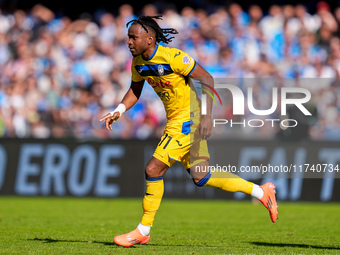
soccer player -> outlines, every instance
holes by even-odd
[[[159,42],[167,43],[171,41],[170,34],[178,34],[175,29],[162,29],[154,19],[160,19],[161,15],[156,16],[141,16],[137,19],[132,20],[125,25],[130,25],[128,32],[128,45],[133,57],[131,69],[132,73],[132,81],[129,89],[116,109],[104,116],[100,121],[105,121],[106,130],[112,130],[112,123],[118,119],[124,112],[132,107],[140,97],[145,80],[150,84],[163,102],[167,117],[167,123],[162,137],[152,157],[145,168],[146,180],[146,191],[143,200],[143,215],[140,223],[134,231],[114,237],[114,242],[118,245],[128,247],[137,244],[146,244],[150,239],[150,231],[156,213],[160,205],[164,190],[163,175],[176,161],[180,161],[191,174],[195,184],[200,187],[205,186],[213,187],[230,192],[243,192],[260,200],[269,211],[272,222],[276,221],[278,212],[275,194],[275,186],[271,183],[266,183],[261,186],[256,185],[228,172],[204,172],[196,171],[196,166],[205,167],[209,166],[209,156],[206,139],[211,135],[212,127],[211,113],[212,109],[212,99],[207,96],[207,114],[200,115],[199,100],[190,79],[197,79],[208,88],[213,89],[213,78],[205,69],[186,53],[178,49],[160,46]]]

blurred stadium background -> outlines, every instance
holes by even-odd
[[[289,86],[303,86],[312,92],[312,99],[308,106],[313,116],[306,119],[293,109],[288,113],[302,124],[293,129],[282,130],[278,127],[255,130],[221,127],[211,140],[212,164],[226,158],[234,166],[259,164],[283,165],[326,164],[340,166],[340,82],[340,2],[267,0],[257,4],[247,1],[159,1],[153,2],[141,1],[131,4],[118,1],[60,1],[0,0],[0,195],[29,195],[130,197],[143,195],[143,169],[161,136],[166,119],[162,104],[150,86],[145,85],[140,101],[116,123],[112,132],[107,132],[99,119],[118,104],[130,85],[130,75],[131,55],[126,44],[126,23],[139,15],[163,14],[162,27],[174,27],[180,32],[170,45],[189,53],[216,78],[237,78],[254,80],[254,96],[257,106],[266,108],[271,103],[263,99],[271,93],[271,85],[265,82],[271,79],[286,81],[298,81]],[[243,176],[258,183],[271,179],[277,186],[280,200],[340,201],[340,192],[338,172],[320,174],[305,179],[303,175],[247,175]],[[184,198],[228,198],[245,199],[239,194],[226,194],[210,189],[197,189],[180,165],[175,165],[166,175],[165,196]],[[233,118],[229,112],[217,112],[221,118]],[[231,106],[231,100],[223,100]],[[272,118],[281,118],[274,114]]]

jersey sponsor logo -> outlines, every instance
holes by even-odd
[[[167,81],[163,82],[162,80],[157,81],[157,82],[151,78],[148,78],[147,82],[151,85],[154,89],[158,87],[161,88],[168,88],[172,86],[170,81]]]
[[[179,142],[181,141],[176,140],[176,141],[180,147],[181,146],[183,145]]]
[[[181,52],[179,52],[175,54],[174,58],[175,58],[181,54]]]
[[[192,61],[191,60],[188,55],[184,56],[183,55],[182,61],[184,64],[188,64]]]
[[[158,68],[158,72],[160,76],[163,76],[164,72],[164,69],[162,65],[159,65]]]

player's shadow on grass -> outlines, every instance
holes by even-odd
[[[302,248],[323,249],[340,250],[340,247],[323,246],[304,244],[295,244],[281,243],[277,243],[259,242],[250,242],[250,244],[253,244],[259,246],[265,246],[270,247],[268,246],[275,247],[289,247]]]
[[[29,241],[39,241],[43,243],[50,243],[67,242],[86,243],[91,243],[107,245],[111,246],[122,247],[117,245],[113,242],[109,242],[93,241],[89,241],[71,240],[58,239],[50,238],[34,238],[32,239],[26,239]],[[204,244],[200,245],[195,244],[189,245],[191,244],[169,244],[165,245],[159,244],[146,244],[149,246],[191,246],[200,247],[198,246],[205,247],[218,247],[216,246],[212,246]],[[136,246],[131,246],[133,247],[128,247],[131,248],[136,248]]]
[[[107,245],[117,245],[113,242],[107,242],[93,241],[89,241],[71,240],[54,239],[52,238],[36,238],[32,239],[28,239],[26,240],[33,241],[39,241],[43,243],[52,243],[65,242],[69,242],[86,243],[95,243]]]

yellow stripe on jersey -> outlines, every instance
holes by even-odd
[[[132,73],[132,82],[138,82],[144,79],[152,86],[154,90],[163,102],[166,112],[168,121],[173,120],[177,120],[179,119],[184,121],[190,119],[190,95],[191,89],[188,81],[188,77],[195,68],[196,64],[195,60],[186,53],[178,49],[174,48],[164,47],[160,45],[157,45],[154,52],[148,60],[144,60],[141,55],[134,57],[132,63],[131,69]]]

